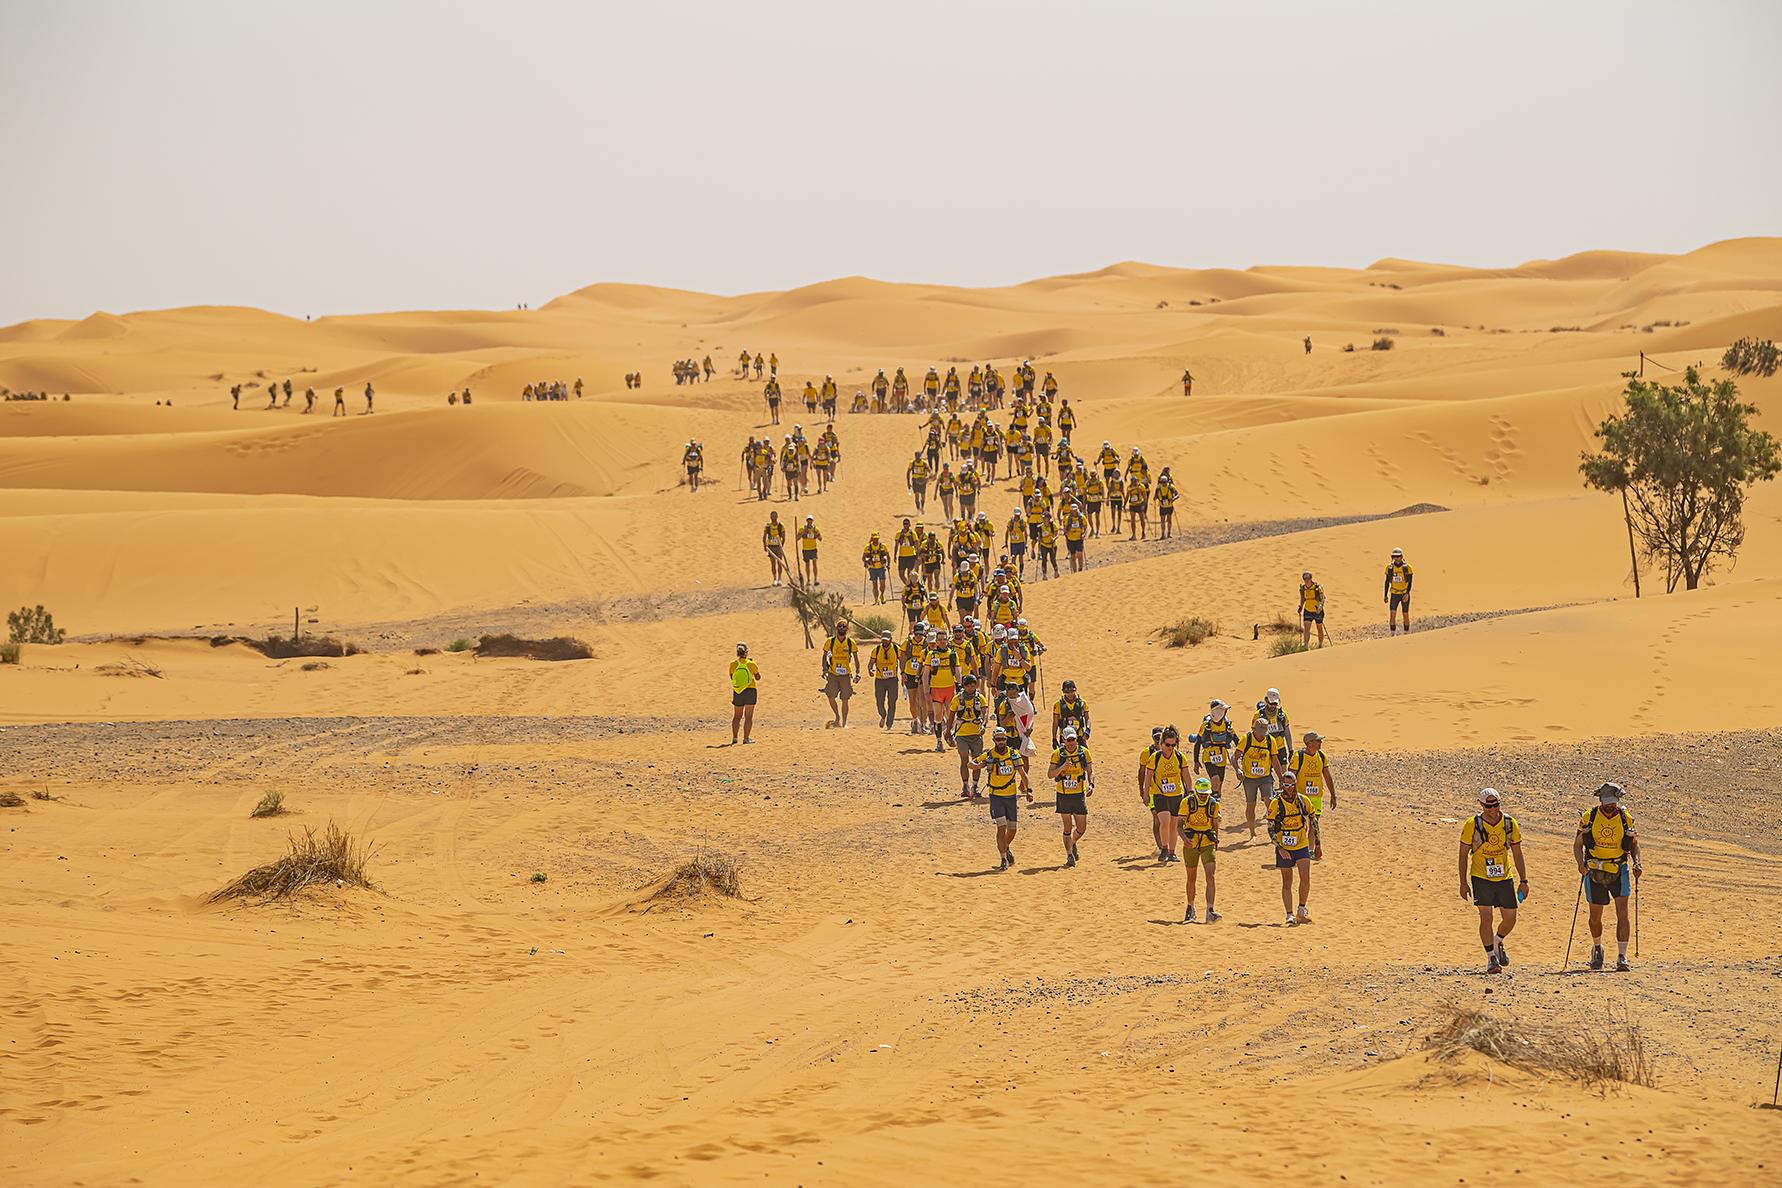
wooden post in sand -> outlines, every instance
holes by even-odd
[[[1626,490],[1624,485],[1621,490],[1624,512],[1624,519],[1627,528],[1630,550],[1630,558],[1636,599],[1640,597],[1640,583],[1637,553],[1635,549],[1634,536]]]
[[[294,606],[293,635],[292,639],[295,644],[300,637],[300,609]]]

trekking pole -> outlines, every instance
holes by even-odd
[[[1634,881],[1633,896],[1633,917],[1634,951],[1635,957],[1639,957],[1639,913],[1638,909],[1639,899],[1638,889],[1639,881],[1636,877]]]
[[[1773,1091],[1772,1106],[1774,1109],[1782,1099],[1782,1049],[1779,1049],[1777,1072],[1775,1087]]]
[[[1571,931],[1568,936],[1568,943],[1565,958],[1560,972],[1564,973],[1569,965],[1569,956],[1575,935],[1576,924],[1583,895],[1585,875],[1580,874],[1578,897],[1575,903]]]

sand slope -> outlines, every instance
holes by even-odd
[[[1782,603],[1782,489],[1754,491],[1741,558],[1699,591],[1634,599],[1618,504],[1580,487],[1577,458],[1644,351],[1649,377],[1700,362],[1712,378],[1731,340],[1782,334],[1782,240],[1752,239],[1673,256],[1601,250],[1489,270],[1392,259],[1364,268],[1167,269],[1135,262],[981,291],[846,277],[786,292],[725,296],[597,283],[530,311],[422,311],[304,321],[224,306],[113,314],[0,328],[0,386],[71,393],[68,403],[0,403],[0,603],[46,604],[75,639],[0,667],[0,789],[49,794],[0,811],[0,972],[15,1008],[0,1014],[0,1178],[9,1183],[592,1183],[1171,1183],[1208,1166],[1235,1184],[1616,1178],[1761,1183],[1776,1159],[1766,1098],[1775,1058],[1774,832],[1767,814],[1779,718],[1767,650]],[[1023,813],[1015,870],[997,873],[984,805],[960,801],[956,760],[920,737],[872,730],[863,694],[848,731],[828,730],[816,669],[757,543],[768,511],[820,524],[825,583],[861,607],[860,547],[917,511],[902,482],[917,419],[843,415],[841,478],[830,493],[762,505],[740,489],[735,460],[748,436],[817,428],[795,393],[827,373],[849,394],[885,369],[1032,357],[1077,411],[1079,448],[1139,446],[1185,488],[1175,542],[1092,538],[1087,573],[1028,586],[1025,611],[1045,643],[1044,692],[1073,676],[1093,707],[1098,781],[1081,865],[1064,868],[1048,786]],[[1278,686],[1297,730],[1324,731],[1342,782],[1305,927],[1284,928],[1277,879],[1229,793],[1216,928],[1181,926],[1183,868],[1160,865],[1131,781],[1152,723],[1195,724],[1215,695],[1243,706]],[[1607,775],[1626,781],[1650,848],[1633,973],[1561,975],[1576,883],[1568,842],[1588,789]],[[1471,1055],[1442,1061],[1421,1048],[1451,1002],[1575,1029],[1622,1017],[1642,1030],[1654,1085],[1588,1089]],[[1526,833],[1532,891],[1512,940],[1513,976],[1489,980],[1455,877],[1456,831],[1481,783],[1502,787]],[[375,891],[328,889],[286,907],[209,906],[213,889],[331,820],[374,842]],[[1308,567],[1327,588],[1331,648],[1273,659],[1269,630]],[[699,848],[739,856],[746,899],[655,900],[671,869]],[[557,665],[434,650],[496,630],[587,639],[595,658]],[[723,663],[744,639],[765,673],[756,746],[729,748]],[[354,657],[277,661],[209,636],[288,632],[291,617],[367,649]],[[1415,634],[1386,635],[1380,572],[1395,545],[1417,566]],[[785,424],[767,426],[758,383],[728,374],[743,348],[780,355]],[[1157,629],[1191,614],[1218,624],[1198,648],[1164,648]],[[522,404],[525,382],[581,376],[581,402]],[[317,388],[319,416],[265,407],[265,383]],[[708,487],[689,493],[677,462],[688,437],[706,443]],[[676,388],[669,363],[711,354],[717,382]],[[1782,377],[1740,381],[1773,432]],[[1016,494],[999,480],[980,501],[1000,526]],[[286,795],[288,816],[248,818],[268,790]],[[337,385],[354,415],[326,417]]]

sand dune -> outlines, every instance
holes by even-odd
[[[1781,707],[1765,667],[1782,598],[1782,487],[1753,492],[1741,558],[1696,592],[1633,598],[1619,504],[1581,487],[1577,461],[1643,350],[1655,377],[1782,329],[1782,240],[1734,240],[1677,256],[1601,250],[1487,270],[1386,258],[1367,268],[1176,269],[1135,262],[987,290],[842,278],[783,292],[719,296],[625,284],[592,284],[531,311],[425,311],[303,320],[222,306],[101,315],[0,328],[0,385],[73,394],[73,401],[0,405],[0,604],[46,605],[75,639],[0,666],[0,789],[49,795],[0,810],[0,970],[18,1009],[0,1013],[0,1179],[20,1183],[588,1182],[653,1178],[673,1183],[1148,1182],[1171,1179],[1167,1135],[1215,1135],[1217,1170],[1235,1184],[1583,1178],[1751,1182],[1774,1146],[1758,1101],[1774,1068],[1774,834],[1765,812]],[[984,806],[959,800],[956,760],[902,731],[829,730],[815,664],[758,544],[768,511],[821,525],[824,584],[861,606],[860,547],[917,511],[901,477],[920,436],[916,417],[841,416],[842,473],[830,493],[763,505],[741,489],[736,456],[748,436],[816,428],[795,395],[811,376],[863,388],[876,370],[1032,358],[1072,402],[1079,448],[1139,446],[1184,485],[1177,541],[1090,540],[1088,571],[1026,588],[1048,696],[1070,675],[1093,706],[1098,780],[1081,865],[1065,868],[1047,787],[1024,812],[1013,871],[994,872]],[[1283,927],[1277,880],[1228,792],[1217,927],[1181,927],[1182,867],[1161,865],[1130,781],[1152,723],[1195,724],[1214,695],[1242,705],[1278,686],[1297,728],[1325,732],[1344,784],[1315,877],[1312,926]],[[1563,977],[1580,794],[1608,774],[1627,781],[1650,849],[1633,973]],[[1438,1058],[1421,1046],[1452,1002],[1584,1032],[1614,1013],[1640,1027],[1654,1083],[1597,1090],[1472,1054]],[[1483,979],[1471,912],[1454,894],[1455,832],[1481,783],[1503,787],[1524,830],[1531,877],[1508,978]],[[285,908],[209,905],[214,889],[330,821],[374,843],[374,890],[322,889]],[[1273,659],[1270,631],[1310,567],[1329,596],[1331,647]],[[745,899],[657,899],[675,865],[702,848],[739,856]],[[764,671],[756,746],[729,748],[723,663],[743,639]],[[494,631],[584,638],[594,659],[550,664],[437,650]],[[361,655],[284,661],[210,638],[289,633],[292,619],[365,649]],[[1379,585],[1390,547],[1416,564],[1416,633],[1387,636]],[[780,356],[785,424],[767,426],[758,383],[729,375],[741,350]],[[1197,648],[1165,648],[1157,629],[1192,614],[1219,628]],[[266,383],[318,390],[318,416],[264,408]],[[525,382],[580,377],[582,401],[520,403]],[[670,361],[711,354],[717,382],[677,388]],[[1767,425],[1782,397],[1776,377],[1739,381]],[[708,486],[683,487],[680,446],[705,441]],[[1000,526],[1016,497],[1000,480],[980,500]],[[248,817],[268,791],[285,794],[287,816]],[[355,416],[328,418],[333,386],[346,387]]]

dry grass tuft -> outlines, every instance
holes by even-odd
[[[0,791],[0,807],[10,808],[15,807],[24,807],[25,799],[15,792],[10,790]]]
[[[19,665],[21,651],[18,643],[5,642],[0,644],[0,665]]]
[[[728,854],[701,851],[691,859],[678,865],[665,884],[649,897],[651,901],[704,897],[713,895],[728,898],[740,898],[740,862]]]
[[[1650,1087],[1653,1069],[1638,1025],[1612,1011],[1606,1022],[1582,1027],[1557,1027],[1500,1018],[1460,1004],[1448,1004],[1443,1024],[1425,1040],[1424,1047],[1445,1058],[1470,1049],[1511,1066],[1540,1074],[1558,1076],[1588,1084],[1621,1082]]]
[[[1166,647],[1175,648],[1198,646],[1212,636],[1218,634],[1217,624],[1201,616],[1191,616],[1157,630],[1154,634],[1164,640]]]
[[[549,661],[590,659],[594,655],[589,644],[571,637],[562,636],[539,640],[521,638],[510,634],[483,635],[474,650],[477,657],[520,657]]]
[[[264,818],[284,814],[285,810],[283,806],[284,799],[282,791],[270,790],[265,793],[250,814],[251,818]]]
[[[1273,619],[1258,625],[1258,633],[1266,633],[1278,635],[1291,634],[1299,634],[1302,624],[1290,618],[1284,612],[1277,612]]]
[[[1304,640],[1296,636],[1281,635],[1277,637],[1272,643],[1269,650],[1271,657],[1279,657],[1306,652],[1308,648]]]
[[[287,853],[279,859],[254,868],[211,895],[208,902],[216,903],[239,898],[256,899],[263,903],[288,898],[310,887],[334,883],[341,885],[375,889],[365,872],[374,847],[358,841],[330,821],[319,837],[313,829],[305,828],[301,837],[289,834]]]

